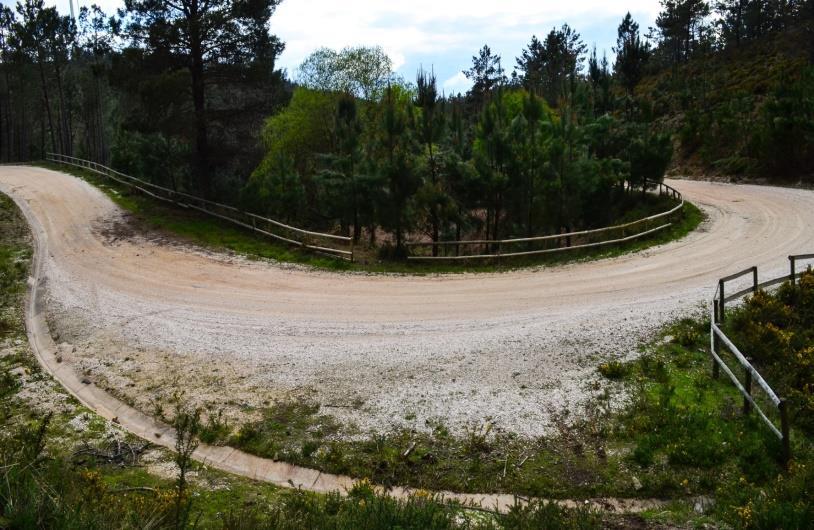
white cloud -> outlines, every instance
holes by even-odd
[[[467,63],[470,55],[485,42],[505,40],[507,36],[522,29],[523,35],[518,41],[525,42],[530,36],[526,30],[535,26],[541,34],[553,25],[568,21],[579,30],[579,22],[586,24],[608,17],[620,20],[627,10],[648,18],[643,27],[650,23],[659,9],[659,0],[629,0],[623,3],[600,0],[572,0],[568,2],[557,0],[502,0],[413,0],[409,2],[393,2],[377,0],[284,0],[272,21],[272,30],[288,44],[281,63],[291,67],[296,66],[309,53],[319,46],[338,48],[350,45],[382,45],[391,56],[400,55],[408,58],[416,54],[446,54],[453,50],[470,49],[469,55],[464,54],[461,59]]]
[[[448,94],[464,93],[470,88],[471,84],[462,71],[460,71],[453,76],[445,80],[442,84],[444,91]]]
[[[433,66],[441,79],[447,78],[445,88],[451,90],[465,89],[468,85],[459,71],[469,66],[471,56],[486,42],[502,56],[504,68],[511,71],[515,58],[533,34],[541,35],[566,21],[581,33],[585,42],[609,51],[615,36],[616,25],[627,11],[631,11],[643,30],[652,25],[659,8],[659,0],[627,0],[623,2],[603,0],[512,0],[419,0],[404,1],[377,0],[283,0],[271,20],[271,30],[287,44],[278,65],[293,72],[306,56],[319,47],[326,46],[335,49],[356,45],[381,45],[405,77],[411,78],[420,64],[427,68]],[[123,5],[123,0],[96,0],[110,14]],[[68,0],[46,0],[57,5],[63,13],[68,13]],[[94,0],[75,0],[82,5],[90,5]]]

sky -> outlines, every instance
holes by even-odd
[[[469,84],[462,71],[471,65],[472,58],[484,44],[488,44],[493,52],[501,56],[504,69],[511,73],[515,65],[515,59],[535,34],[542,39],[554,26],[559,27],[566,22],[578,32],[589,47],[596,45],[600,57],[605,51],[611,58],[617,25],[629,10],[644,31],[653,24],[659,9],[659,0],[627,0],[623,2],[602,0],[283,0],[271,20],[271,30],[287,44],[278,64],[292,75],[305,57],[317,48],[324,46],[335,49],[357,45],[381,45],[393,61],[396,72],[409,80],[413,79],[419,67],[434,70],[441,88],[448,94],[467,91]],[[95,0],[105,11],[112,13],[124,3],[120,0]],[[69,12],[69,0],[51,0],[64,14]],[[86,0],[74,0],[85,6],[93,2]]]

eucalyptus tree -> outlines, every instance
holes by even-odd
[[[125,0],[128,34],[136,44],[151,53],[163,54],[172,58],[173,68],[188,70],[191,98],[194,111],[195,145],[195,167],[201,192],[209,196],[212,191],[213,161],[210,156],[210,118],[207,97],[207,88],[214,70],[225,65],[249,66],[256,65],[265,70],[273,70],[275,58],[282,52],[283,44],[269,32],[269,20],[281,0]]]

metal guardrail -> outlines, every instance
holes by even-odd
[[[52,162],[70,165],[94,172],[138,191],[153,198],[185,208],[189,208],[226,221],[273,239],[308,250],[353,262],[354,257],[353,239],[349,237],[306,230],[236,208],[182,192],[163,187],[122,173],[104,165],[92,161],[55,153],[47,153],[46,159]],[[339,244],[347,248],[336,248]],[[328,246],[333,242],[336,246]]]
[[[630,241],[668,228],[672,223],[663,223],[654,227],[648,226],[648,224],[671,216],[681,211],[685,203],[683,197],[679,191],[664,183],[658,183],[657,192],[659,196],[668,196],[681,201],[679,205],[667,211],[630,222],[609,227],[565,233],[523,238],[518,238],[499,240],[470,240],[427,242],[407,242],[406,246],[414,248],[425,247],[443,249],[455,247],[455,255],[432,256],[408,256],[408,260],[463,260],[505,258],[545,254],[610,245]],[[504,247],[524,243],[528,244],[567,240],[574,238],[583,238],[613,231],[622,231],[622,237],[572,245],[522,251],[503,252]],[[460,254],[460,247],[483,246],[483,253]],[[645,229],[630,235],[625,235],[625,230],[643,224]]]
[[[781,441],[784,461],[788,461],[790,457],[790,428],[786,400],[778,396],[777,394],[753,366],[750,361],[724,332],[721,327],[725,320],[726,303],[739,299],[748,294],[789,281],[793,283],[804,273],[796,271],[797,261],[814,260],[814,254],[788,256],[790,264],[790,274],[759,282],[757,267],[752,267],[720,279],[713,299],[710,322],[710,349],[713,360],[713,378],[718,379],[721,368],[744,397],[743,410],[747,415],[754,409],[762,420]],[[773,406],[778,409],[780,417],[780,427],[778,428],[757,403],[752,394],[752,383],[757,384],[764,392]],[[721,357],[722,345],[735,357],[745,372],[743,384]],[[752,276],[752,286],[726,296],[726,284],[748,275]]]

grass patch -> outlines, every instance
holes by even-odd
[[[680,220],[668,228],[649,237],[610,247],[574,250],[556,254],[533,257],[525,257],[479,262],[430,263],[380,260],[363,252],[363,257],[353,263],[319,256],[261,238],[248,231],[224,221],[206,216],[198,212],[174,207],[140,194],[131,192],[129,188],[84,169],[48,162],[37,164],[45,168],[68,173],[81,178],[101,189],[120,207],[131,214],[146,227],[210,249],[231,251],[251,258],[269,259],[337,271],[360,271],[382,273],[428,274],[470,272],[494,272],[534,266],[553,265],[583,260],[606,258],[637,251],[682,238],[697,228],[704,218],[703,213],[692,204],[686,203]],[[631,210],[619,222],[624,222],[666,210],[672,203],[666,199],[653,197],[647,203]]]
[[[243,426],[225,442],[253,453],[337,473],[369,477],[373,482],[469,492],[509,492],[548,498],[584,498],[602,496],[685,499],[704,494],[717,500],[712,512],[702,516],[680,502],[654,518],[659,521],[721,521],[749,528],[787,527],[760,524],[756,515],[763,491],[776,490],[781,498],[798,500],[797,507],[784,500],[785,519],[772,518],[776,505],[764,508],[765,521],[794,522],[810,512],[804,493],[808,494],[809,465],[814,466],[810,440],[800,436],[794,451],[802,464],[787,473],[782,464],[780,443],[755,415],[743,416],[740,395],[725,379],[713,380],[707,345],[708,321],[684,319],[665,330],[665,338],[654,342],[640,359],[629,363],[608,363],[603,370],[608,377],[624,382],[630,394],[629,405],[614,412],[600,398],[577,419],[557,418],[557,434],[538,439],[526,439],[507,433],[494,433],[487,425],[469,430],[465,435],[453,436],[441,425],[429,425],[422,431],[404,429],[363,439],[343,439],[333,419],[312,405],[285,404],[269,409],[263,419]]]

